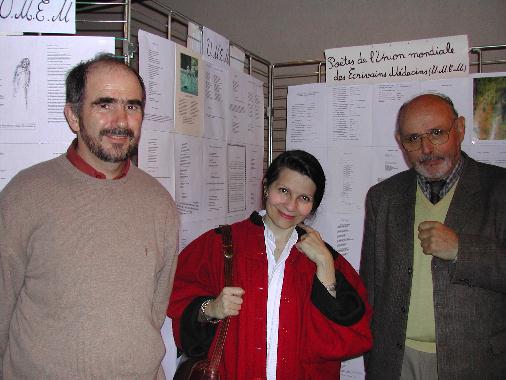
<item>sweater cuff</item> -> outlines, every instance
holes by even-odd
[[[344,277],[342,273],[336,270],[336,296],[335,298],[329,293],[325,287],[319,280],[316,275],[314,276],[311,295],[311,299],[316,308],[318,308],[323,315],[330,320],[338,324],[345,326],[349,326],[359,321],[365,313],[365,306],[363,301],[355,290]]]
[[[196,298],[187,306],[182,315],[180,325],[180,332],[182,348],[184,352],[188,357],[197,358],[202,358],[206,356],[212,343],[216,332],[217,324],[202,323],[198,319],[201,304],[209,299],[215,298],[211,296],[202,296]]]

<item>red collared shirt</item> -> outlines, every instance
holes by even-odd
[[[98,171],[82,159],[77,152],[77,139],[74,140],[69,147],[66,154],[67,159],[79,170],[84,173],[92,177],[100,179],[107,179],[104,173]],[[122,178],[126,176],[130,167],[130,160],[126,160],[119,175],[114,178],[114,180]]]

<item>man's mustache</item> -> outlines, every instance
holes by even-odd
[[[422,164],[429,161],[438,160],[444,160],[444,157],[440,156],[432,155],[423,155],[418,162]]]
[[[110,128],[108,129],[104,129],[100,131],[99,135],[102,136],[108,135],[117,136],[126,136],[132,138],[134,137],[134,133],[131,129],[127,128]]]

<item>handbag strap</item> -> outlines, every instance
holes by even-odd
[[[220,226],[222,234],[224,261],[225,286],[232,286],[232,282],[233,278],[232,274],[233,264],[233,250],[231,230],[231,225],[222,225]],[[218,328],[218,335],[216,344],[210,358],[209,370],[213,372],[217,371],[222,357],[224,345],[230,321],[230,317],[226,317],[220,324]]]

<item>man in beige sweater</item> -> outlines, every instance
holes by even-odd
[[[64,112],[70,127],[78,135],[66,154],[22,171],[0,192],[0,379],[164,379],[160,363],[165,351],[160,332],[172,284],[176,261],[178,222],[177,212],[171,195],[154,179],[130,163],[129,157],[135,154],[140,135],[145,99],[145,90],[141,79],[135,71],[110,56],[103,55],[74,67],[67,77],[67,102]]]

